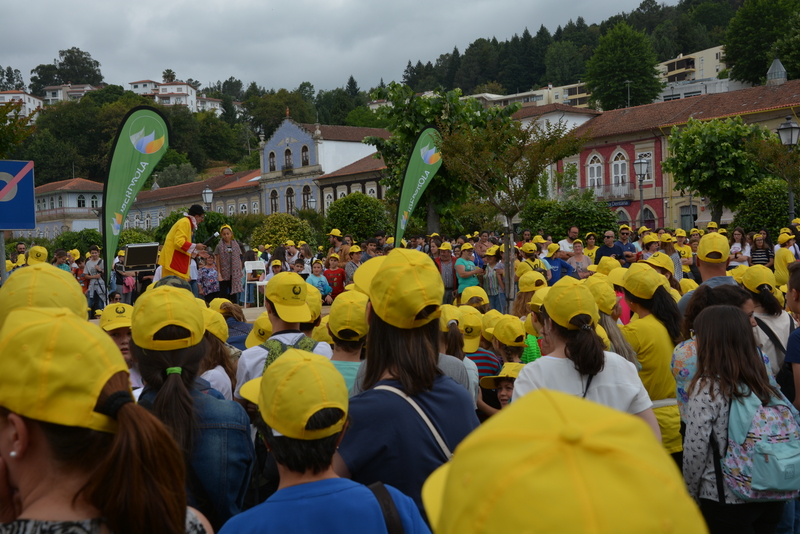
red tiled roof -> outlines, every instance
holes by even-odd
[[[129,82],[129,84],[146,83],[144,82],[160,83],[153,80],[138,80],[140,81]]]
[[[153,202],[169,198],[175,198],[194,197],[200,201],[202,192],[206,186],[215,191],[221,187],[237,180],[254,171],[245,171],[228,175],[223,174],[212,177],[205,180],[167,187],[162,187],[154,191],[141,191],[137,197],[137,202]]]
[[[391,135],[390,131],[380,128],[373,128],[344,126],[320,125],[319,126],[323,139],[334,141],[341,141],[362,142],[365,137],[372,136],[388,139]],[[313,135],[318,125],[296,123]]]
[[[75,178],[73,179],[48,183],[35,188],[35,194],[40,194],[61,191],[76,191],[99,192],[103,191],[104,184],[99,182],[92,181],[81,178]]]
[[[594,138],[647,130],[683,124],[690,118],[701,120],[730,117],[744,114],[800,107],[800,80],[793,80],[778,86],[761,86],[729,92],[704,95],[665,102],[661,102],[623,109],[607,111],[587,122],[576,130],[579,135],[590,128]]]
[[[347,176],[382,170],[387,168],[381,157],[375,158],[374,156],[378,153],[376,152],[340,169],[331,173],[315,178],[316,180],[342,176]]]
[[[249,173],[233,182],[225,185],[214,190],[216,192],[220,192],[238,189],[254,188],[258,189],[260,185],[259,181],[251,181],[253,178],[260,177],[262,171],[258,170],[251,170],[253,171],[248,171]]]
[[[587,108],[580,108],[568,105],[556,103],[539,106],[531,106],[523,107],[512,115],[513,120],[519,120],[534,117],[538,117],[550,113],[558,111],[581,114],[596,115],[600,115],[601,112]]]

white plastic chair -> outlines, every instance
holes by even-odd
[[[244,262],[245,274],[244,300],[245,308],[247,304],[248,290],[248,285],[253,285],[257,287],[266,285],[266,282],[248,280],[250,274],[254,271],[260,270],[266,274],[266,266],[265,261],[248,261]],[[255,298],[256,308],[258,303],[258,289],[256,289]]]

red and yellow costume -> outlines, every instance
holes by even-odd
[[[160,254],[159,263],[162,267],[162,278],[168,276],[177,276],[185,280],[189,280],[190,276],[190,261],[196,246],[192,241],[192,230],[196,228],[196,223],[194,217],[187,215],[176,222],[169,232],[165,240],[165,243]]]

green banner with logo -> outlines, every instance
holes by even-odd
[[[441,155],[436,146],[440,139],[440,134],[436,126],[427,126],[419,135],[412,151],[404,174],[398,208],[395,235],[395,242],[399,244],[402,238],[412,212],[418,203],[424,191],[442,164]]]
[[[105,278],[108,283],[111,262],[115,256],[120,234],[129,211],[139,192],[157,164],[168,149],[170,132],[168,124],[164,116],[156,109],[146,106],[139,106],[131,110],[123,120],[115,139],[103,194],[102,219],[102,228],[104,247],[102,254],[106,267]]]

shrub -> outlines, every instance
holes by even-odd
[[[563,238],[567,235],[569,227],[578,226],[582,235],[588,232],[603,232],[610,229],[617,230],[617,217],[607,206],[604,202],[596,202],[590,190],[581,195],[569,198],[563,201],[543,200],[535,200],[529,203],[521,214],[521,227],[531,229],[534,233],[541,228],[553,235],[554,240]]]
[[[53,249],[49,250],[51,258],[53,250],[63,248],[68,251],[73,249],[77,249],[83,254],[88,251],[91,245],[95,245],[102,249],[104,247],[102,235],[98,230],[86,228],[78,232],[70,231],[64,232],[58,236],[53,241]],[[116,250],[110,253],[116,255]]]
[[[352,234],[355,242],[360,242],[374,236],[375,232],[382,231],[389,232],[392,226],[383,201],[366,195],[360,192],[356,192],[334,201],[328,209],[327,218],[327,230],[338,228],[344,234]]]
[[[313,244],[313,232],[308,222],[286,213],[276,213],[266,217],[265,222],[260,226],[254,230],[249,241],[251,248],[257,249],[258,245],[271,244],[274,246],[284,243],[288,240],[293,240],[295,243],[301,240]]]
[[[777,238],[780,228],[787,226],[788,202],[788,193],[786,181],[774,178],[768,178],[745,190],[730,228],[740,226],[747,231],[756,231],[766,227],[773,239]]]

